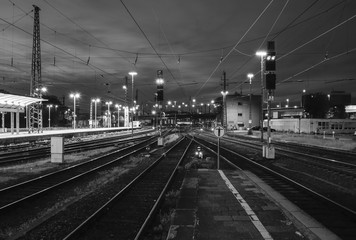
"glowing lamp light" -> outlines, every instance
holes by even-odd
[[[257,51],[256,54],[258,56],[263,57],[267,55],[267,52],[265,51]]]
[[[164,79],[160,78],[158,78],[157,80],[156,78],[156,83],[157,85],[161,85],[164,84]]]

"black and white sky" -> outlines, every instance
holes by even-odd
[[[291,103],[300,101],[303,89],[310,93],[317,92],[345,91],[352,94],[354,101],[356,96],[356,1],[352,0],[156,0],[6,0],[0,0],[0,88],[13,94],[28,95],[30,91],[34,14],[32,4],[40,6],[40,20],[42,75],[42,84],[48,87],[49,94],[68,98],[71,92],[81,93],[80,105],[89,109],[90,99],[96,97],[122,104],[124,96],[124,77],[128,76],[131,84],[130,70],[139,73],[134,79],[134,88],[138,90],[138,103],[154,102],[155,82],[157,70],[163,70],[165,82],[164,89],[165,100],[188,102],[190,98],[196,98],[198,102],[207,102],[221,95],[221,77],[224,70],[227,75],[229,93],[239,92],[247,95],[249,90],[247,74],[252,72],[255,76],[252,80],[252,94],[260,94],[261,89],[260,72],[260,58],[254,54],[259,50],[266,50],[267,41],[275,41],[277,57],[277,87],[275,93],[275,102],[282,102],[288,98]],[[131,90],[127,96],[131,99]]]

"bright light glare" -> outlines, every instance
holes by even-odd
[[[78,93],[71,93],[70,96],[72,98],[79,98],[80,96],[80,94]]]
[[[255,55],[262,57],[267,55],[267,52],[265,51],[259,51],[255,53],[257,54]]]

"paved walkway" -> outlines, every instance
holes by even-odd
[[[254,178],[253,182],[243,171],[222,171],[201,169],[199,170],[193,170],[188,173],[182,185],[180,198],[175,213],[173,221],[168,234],[167,240],[185,240],[189,239],[224,240],[237,239],[252,240],[289,239],[287,240],[302,239],[323,239],[327,235],[327,239],[337,239],[337,237],[326,230],[322,238],[318,237],[314,234],[305,226],[298,221],[289,219],[289,213],[279,207],[261,188],[257,186]]]

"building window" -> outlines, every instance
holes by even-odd
[[[238,113],[238,116],[241,117],[242,117],[242,113]]]

